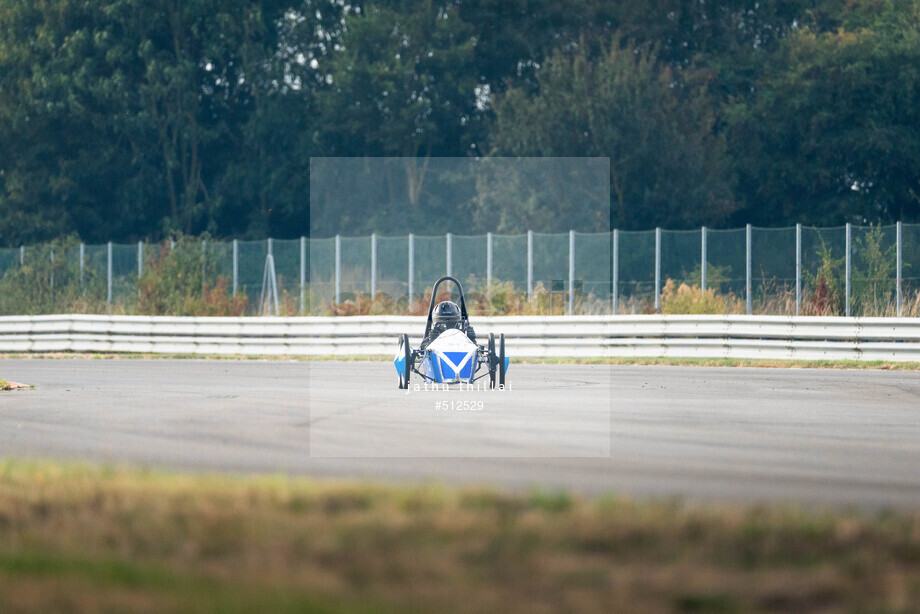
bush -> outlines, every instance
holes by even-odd
[[[84,267],[81,274],[79,254],[79,241],[73,236],[46,244],[26,249],[23,265],[10,267],[0,279],[0,315],[35,315],[59,313],[105,313],[111,311],[106,301],[105,281],[91,267]],[[117,311],[123,310],[123,306],[118,306]]]
[[[813,276],[805,272],[805,298],[802,309],[802,315],[812,315],[819,316],[840,315],[845,313],[845,283],[842,272],[844,268],[845,257],[834,258],[832,250],[821,237],[821,248],[818,254],[821,260],[821,265]]]
[[[226,278],[216,275],[216,264],[206,257],[205,251],[201,247],[201,238],[179,236],[171,242],[164,242],[146,256],[144,269],[138,285],[139,290],[137,306],[138,312],[145,315],[206,316],[243,316],[249,308],[249,298],[242,293],[234,297],[228,293]]]
[[[713,289],[702,290],[698,285],[690,286],[682,282],[678,287],[673,279],[668,278],[662,290],[660,304],[662,314],[711,314],[744,313],[744,306],[741,300],[735,298],[732,294],[726,296],[718,293]]]

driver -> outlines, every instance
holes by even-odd
[[[474,344],[476,340],[474,329],[468,323],[464,326],[462,315],[458,305],[450,301],[442,301],[435,306],[432,315],[433,324],[428,336],[423,341],[419,347],[422,351],[443,332],[448,329],[455,329],[463,331]]]

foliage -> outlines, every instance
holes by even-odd
[[[521,88],[509,90],[498,102],[493,143],[496,154],[526,156],[598,156],[610,158],[611,213],[602,223],[621,228],[680,227],[699,224],[704,218],[721,223],[734,208],[724,167],[722,138],[714,131],[713,102],[709,96],[704,75],[688,71],[679,74],[660,62],[654,48],[615,45],[602,49],[596,58],[583,46],[570,53],[556,52],[536,75],[540,92],[531,95]],[[561,220],[579,217],[579,209],[559,210],[550,203],[538,216],[554,215]]]
[[[370,297],[361,292],[356,292],[354,299],[347,299],[339,303],[327,302],[322,315],[347,316],[380,315],[397,313],[395,300],[380,291],[375,296]]]
[[[270,612],[274,613],[503,612],[510,614],[541,612],[740,612],[813,611],[840,612],[909,612],[918,597],[920,517],[915,508],[873,510],[765,503],[709,503],[672,498],[642,502],[612,495],[589,498],[560,491],[503,493],[483,487],[458,489],[439,485],[383,486],[367,482],[312,479],[279,475],[234,477],[37,461],[0,462],[0,561],[6,610],[25,614],[53,612]]]
[[[689,285],[683,282],[678,286],[672,279],[668,278],[662,290],[660,301],[662,314],[736,314],[744,312],[744,303],[731,294],[723,295],[711,288],[703,290],[697,285]]]
[[[757,95],[737,100],[726,108],[730,154],[739,178],[736,190],[745,204],[734,220],[771,225],[799,222],[833,226],[849,220],[856,223],[916,220],[920,212],[920,142],[914,137],[920,118],[920,6],[916,3],[866,3],[864,12],[853,2],[844,17],[851,27],[823,33],[801,28],[788,37],[771,58],[762,78],[756,84]]]
[[[271,2],[198,0],[194,2],[119,0],[85,3],[68,0],[34,3],[23,0],[2,0],[0,9],[4,27],[0,34],[0,136],[5,144],[0,157],[0,237],[3,242],[38,240],[71,230],[88,239],[103,240],[160,235],[164,230],[201,231],[215,225],[221,201],[213,191],[217,179],[228,164],[227,156],[242,152],[230,144],[234,124],[246,123],[261,75],[271,65],[264,62],[273,52],[274,39],[269,32],[283,5]]]
[[[0,280],[0,315],[34,315],[60,313],[82,313],[87,312],[104,313],[109,310],[105,300],[105,282],[95,267],[80,267],[78,241],[72,237],[25,249],[22,266],[10,266]]]
[[[896,269],[896,244],[884,245],[884,235],[881,226],[875,226],[855,240],[855,253],[859,256],[852,272],[852,305],[854,314],[862,314],[880,311],[874,303],[890,304],[895,289]]]
[[[0,0],[0,247],[41,242],[75,233],[86,241],[158,241],[176,231],[248,238],[310,236],[311,159],[405,157],[380,171],[385,189],[365,185],[356,202],[337,207],[319,222],[321,235],[422,232],[551,231],[738,225],[885,223],[920,219],[920,4],[911,0],[781,0],[706,2],[663,0],[652,10],[642,3],[464,0],[391,1],[141,0]],[[468,182],[437,171],[438,158],[481,158],[488,155],[610,158],[602,178],[590,170],[575,178],[575,186],[602,185],[603,202],[532,186],[531,175],[493,172],[484,182]],[[461,206],[449,206],[441,195],[457,187],[473,193]],[[352,174],[333,178],[339,186],[354,188]]]
[[[707,261],[706,272],[706,280],[708,288],[718,288],[723,284],[727,283],[731,280],[732,268],[730,265],[715,265]],[[697,286],[702,287],[702,267],[698,264],[692,271],[684,276],[690,286]]]
[[[78,240],[73,237],[25,249],[23,265],[9,266],[0,281],[0,315],[32,315],[64,313],[218,316],[239,316],[249,312],[249,301],[245,294],[231,295],[226,278],[216,275],[216,264],[213,259],[206,258],[199,238],[177,236],[172,249],[169,241],[148,247],[141,278],[134,274],[113,276],[113,303],[108,303],[106,266],[107,260],[105,253],[85,251],[82,266]]]
[[[138,312],[147,315],[209,316],[240,316],[245,314],[249,306],[248,298],[242,293],[232,297],[228,290],[226,277],[216,275],[216,263],[207,257],[200,239],[180,235],[175,239],[161,243],[147,256],[143,272],[138,284]]]
[[[835,258],[831,247],[819,236],[821,246],[818,253],[821,263],[816,272],[811,274],[806,271],[803,276],[807,290],[802,308],[802,314],[822,316],[833,315],[841,315],[845,313],[845,287],[844,270],[845,256]]]

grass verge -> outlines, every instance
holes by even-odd
[[[514,357],[511,364],[571,364],[671,366],[772,368],[860,369],[920,371],[920,362],[833,360],[738,359],[732,358],[625,357],[603,358],[577,357],[541,358],[537,357]],[[321,361],[339,361],[343,362],[366,361],[392,361],[392,355],[332,355],[314,356],[292,355],[221,355],[129,353],[0,353],[0,359],[78,359],[101,360],[130,359],[173,359],[263,361],[267,360],[308,362]]]
[[[12,390],[11,389],[11,385],[6,380],[0,379],[0,391]]]
[[[0,592],[5,612],[415,612],[808,612],[917,612],[920,601],[920,513],[804,510],[796,507],[705,505],[678,501],[638,502],[612,497],[585,500],[562,493],[502,494],[488,490],[453,490],[431,485],[413,488],[274,477],[229,477],[174,475],[139,470],[44,462],[0,461]]]

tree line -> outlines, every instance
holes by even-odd
[[[414,232],[503,232],[567,230],[574,219],[580,231],[661,227],[867,223],[920,220],[920,3],[915,0],[660,0],[651,4],[634,0],[353,0],[97,0],[0,0],[0,245],[15,245],[75,234],[87,241],[157,239],[176,232],[241,238],[290,237],[311,234],[310,158],[405,158],[384,169],[388,188],[340,212],[356,235],[382,230],[395,211],[405,212]],[[501,157],[609,157],[609,215],[585,215],[575,198],[523,209],[521,215],[495,215],[499,202],[476,193],[462,209],[437,205],[423,176],[432,159]],[[327,181],[323,197],[336,202],[335,185]]]

